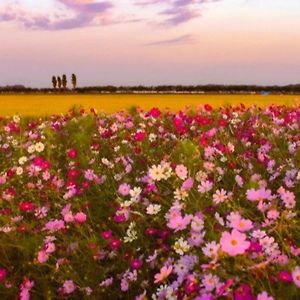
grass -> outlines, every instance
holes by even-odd
[[[272,104],[283,105],[281,104],[291,105],[300,103],[300,95],[271,95],[267,96],[259,95],[0,95],[0,116],[10,116],[16,114],[28,116],[33,115],[40,116],[52,114],[58,114],[66,112],[73,106],[82,106],[88,109],[95,108],[99,111],[110,113],[126,109],[133,106],[138,106],[144,109],[148,109],[152,107],[158,107],[162,109],[168,108],[174,111],[177,111],[187,106],[195,107],[200,104],[208,103],[215,107],[223,105],[237,105],[239,104],[264,106]]]

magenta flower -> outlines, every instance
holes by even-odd
[[[142,260],[138,259],[133,259],[130,263],[131,268],[132,268],[136,270],[141,268],[143,264]]]
[[[108,231],[103,231],[101,234],[102,238],[106,239],[107,240],[111,238],[112,236],[112,231],[110,230],[106,230]]]
[[[281,271],[278,274],[278,279],[283,282],[285,283],[289,283],[293,282],[293,278],[291,273],[287,271],[283,271],[285,270]]]
[[[0,283],[4,281],[7,276],[7,270],[4,268],[0,268]]]
[[[253,296],[251,291],[251,287],[247,284],[243,283],[238,288],[234,290],[234,300],[253,300]]]

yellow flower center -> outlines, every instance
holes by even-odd
[[[233,246],[235,246],[239,243],[235,240],[231,240],[231,245]]]

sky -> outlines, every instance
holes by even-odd
[[[118,85],[204,84],[281,84],[300,83],[300,0],[99,0],[0,0],[0,85],[22,84],[34,87],[50,87],[52,75],[77,73],[79,86]]]

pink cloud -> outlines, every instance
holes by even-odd
[[[7,5],[0,13],[0,21],[15,21],[21,24],[26,28],[34,29],[53,30],[72,29],[74,28],[90,26],[100,24],[105,24],[109,23],[108,16],[109,16],[109,12],[113,5],[110,1],[95,2],[95,0],[58,0],[66,9],[75,15],[71,17],[67,16],[59,17],[55,17],[47,15],[32,13],[26,10],[19,5],[15,4]]]
[[[175,26],[189,21],[200,16],[201,16],[201,6],[209,3],[221,1],[222,0],[143,0],[136,2],[136,5],[141,6],[150,6],[148,5],[160,7],[165,4],[166,8],[160,11],[158,15],[163,15],[164,17],[161,23],[167,25]]]
[[[51,30],[61,30],[78,28],[91,26],[104,25],[119,23],[138,22],[143,21],[143,12],[136,13],[128,19],[126,16],[117,17],[118,11],[118,0],[55,0],[62,6],[64,14],[52,12],[48,13],[42,13],[32,12],[22,6],[22,0],[18,1],[8,0],[9,5],[3,6],[0,5],[0,21],[14,21],[22,25],[26,28],[32,29]],[[176,26],[187,22],[200,16],[203,9],[203,5],[206,4],[220,1],[222,0],[131,0],[133,5],[146,9],[145,6],[150,6],[154,8],[156,12],[156,19],[159,24],[170,26]]]

